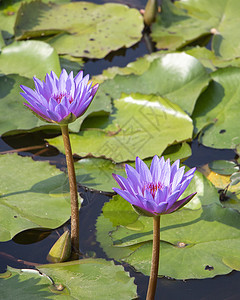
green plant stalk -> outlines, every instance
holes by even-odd
[[[61,128],[65,151],[67,166],[69,182],[70,189],[71,205],[71,240],[72,248],[75,253],[79,253],[79,208],[78,197],[76,179],[74,164],[71,147],[69,136],[68,125],[60,125]]]
[[[160,242],[160,216],[154,216],[153,219],[153,239],[152,258],[151,269],[149,282],[146,300],[154,300],[157,283],[158,272],[159,266],[159,262]]]

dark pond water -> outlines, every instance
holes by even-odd
[[[234,271],[228,275],[222,276],[218,276],[212,279],[179,281],[165,278],[159,278],[157,288],[156,299],[169,300],[176,299],[183,300],[235,300],[240,299],[240,272]],[[0,243],[0,272],[5,272],[7,265],[17,268],[33,267],[34,265],[48,263],[46,259],[48,253],[51,247],[64,230],[64,226],[69,226],[69,221],[63,226],[53,231],[44,229],[40,230],[28,230],[19,234],[11,241]],[[80,248],[83,253],[95,253],[98,258],[107,258],[95,238],[95,226],[96,220],[105,202],[109,200],[109,196],[90,191],[79,187],[79,192],[84,199],[83,206],[80,212]],[[51,163],[62,169],[66,168],[64,155],[60,153],[53,147],[47,147],[44,138],[50,137],[40,133],[33,133],[0,139],[0,153],[16,151],[21,155],[26,156],[31,156],[36,160],[47,160]],[[149,48],[144,37],[140,43],[129,49],[122,49],[108,55],[106,59],[98,60],[89,60],[84,67],[85,72],[92,75],[101,73],[103,69],[113,66],[124,66],[128,63],[145,54],[149,53]],[[230,150],[219,150],[207,148],[194,141],[192,144],[193,155],[185,162],[189,167],[199,166],[214,160],[223,159],[234,159],[235,153]],[[148,281],[148,277],[140,273],[136,273],[130,266],[124,265],[126,269],[133,276],[138,287],[138,291],[139,299],[145,299]],[[113,1],[96,1],[94,3],[101,4],[107,2],[116,2],[125,4],[139,9],[144,8],[146,1],[144,0],[139,1],[135,0],[129,1],[125,0]]]

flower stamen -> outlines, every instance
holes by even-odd
[[[156,193],[158,189],[162,190],[164,187],[164,185],[160,182],[155,183],[153,182],[148,182],[150,183],[145,183],[143,187],[143,190],[142,191],[144,195],[144,191],[147,190],[148,190],[153,197],[154,198]]]
[[[57,94],[54,94],[52,97],[53,99],[57,101],[58,104],[61,103],[62,98],[65,97],[66,97],[70,104],[72,103],[74,99],[73,100],[72,96],[66,93],[61,93]]]

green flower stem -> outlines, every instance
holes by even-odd
[[[71,147],[69,136],[68,125],[62,125],[60,126],[61,128],[62,134],[65,150],[66,158],[68,173],[70,190],[71,202],[71,239],[72,247],[75,253],[79,253],[79,211],[78,194],[77,190],[76,177],[75,173],[74,164]]]
[[[160,216],[154,216],[153,219],[153,239],[152,258],[151,271],[150,276],[147,294],[146,300],[154,300],[155,293],[157,284],[158,271],[159,265],[159,261],[160,241]]]

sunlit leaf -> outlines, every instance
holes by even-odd
[[[239,168],[236,164],[236,163],[232,161],[222,160],[216,160],[218,161],[213,161],[210,163],[209,164],[210,169],[214,172],[219,174],[226,175],[230,175],[239,170]]]
[[[143,158],[155,156],[155,154],[160,155],[169,145],[190,139],[192,135],[192,123],[191,118],[176,105],[165,99],[159,96],[149,95],[134,94],[130,95],[123,95],[123,97],[113,102],[114,107],[113,112],[109,118],[92,118],[87,120],[82,127],[86,129],[78,134],[71,134],[71,141],[73,152],[81,156],[85,156],[90,154],[96,157],[104,157],[112,159],[116,162],[121,162],[129,160],[135,160],[136,156]],[[58,137],[50,140],[50,143],[60,149],[60,151],[64,151],[62,139]]]
[[[136,287],[134,284],[134,278],[130,278],[128,273],[124,271],[123,267],[119,265],[114,265],[113,261],[106,261],[102,259],[80,259],[82,260],[72,262],[44,265],[40,266],[37,270],[31,269],[16,269],[8,267],[8,271],[4,274],[0,274],[0,287],[2,291],[1,297],[5,299],[18,299],[22,300],[39,299],[59,299],[60,296],[63,299],[94,299],[98,300],[107,299],[119,299],[120,294],[122,299],[131,299],[136,297]]]
[[[152,38],[157,43],[157,47],[163,49],[169,49],[174,50],[180,48],[197,40],[201,43],[200,39],[202,40],[206,38],[205,44],[207,43],[211,35],[213,36],[211,46],[216,56],[224,57],[224,59],[231,59],[239,56],[239,48],[240,44],[238,36],[239,36],[239,28],[238,23],[240,7],[240,2],[237,0],[213,0],[210,2],[207,0],[198,1],[192,0],[176,1],[173,3],[169,0],[162,0],[162,8],[157,23],[153,24],[152,29]]]
[[[0,156],[0,179],[1,183],[0,192],[0,213],[1,217],[0,232],[0,240],[5,241],[10,240],[13,236],[19,232],[27,229],[40,227],[51,228],[55,228],[61,225],[69,219],[70,215],[70,199],[69,192],[63,188],[68,180],[64,174],[54,166],[49,165],[47,162],[40,162],[34,161],[30,158],[26,157],[21,157],[16,154],[4,155]]]
[[[192,117],[193,117],[196,133],[201,131],[199,138],[200,142],[208,147],[221,148],[221,149],[228,148],[234,149],[240,142],[240,138],[239,133],[240,129],[239,118],[239,109],[240,87],[239,83],[240,77],[240,68],[229,67],[227,68],[221,69],[211,74],[213,80],[205,91],[201,95],[198,100]]]
[[[15,34],[18,39],[34,38],[49,37],[47,41],[56,49],[59,54],[68,54],[79,57],[98,58],[102,58],[107,55],[110,51],[116,50],[123,47],[129,47],[138,42],[141,38],[141,32],[143,28],[143,19],[139,12],[135,9],[131,9],[124,5],[109,3],[102,5],[98,5],[93,3],[83,2],[74,2],[62,5],[46,4],[36,1],[29,4],[22,5],[19,11],[15,26]],[[32,16],[25,19],[25,15]]]
[[[46,43],[38,41],[21,41],[19,42],[15,42],[3,48],[0,55],[0,72],[6,74],[10,74],[15,73],[27,77],[31,78],[35,76],[40,79],[44,79],[46,74],[54,71],[59,77],[61,70],[59,60],[56,50]]]
[[[124,176],[126,176],[124,164],[117,164],[109,160],[98,158],[87,158],[79,160],[75,164],[75,169],[77,177],[77,182],[83,186],[96,190],[107,192],[113,192],[112,188],[116,186],[116,182],[112,176],[112,172]],[[187,143],[180,144],[174,145],[166,149],[166,150],[163,154],[166,159],[170,157],[171,161],[178,159],[186,159],[191,153],[191,149]],[[152,159],[146,159],[145,162],[149,164]],[[132,163],[128,162],[129,164],[134,166],[135,163],[131,162]]]
[[[191,115],[198,97],[208,84],[209,80],[209,76],[206,71],[206,70],[198,60],[191,56],[184,53],[177,53],[161,54],[157,53],[140,59],[123,69],[120,69],[120,74],[124,72],[128,74],[134,73],[131,75],[116,75],[112,80],[107,80],[101,84],[100,89],[111,95],[114,100],[120,97],[122,93],[131,94],[129,93],[157,94],[167,98],[174,103],[179,105],[184,111]]]
[[[167,276],[178,279],[203,278],[213,277],[220,274],[228,274],[233,269],[229,265],[224,263],[223,258],[236,258],[240,259],[238,248],[240,245],[239,232],[240,220],[239,213],[233,210],[225,209],[216,204],[203,206],[202,209],[194,210],[183,209],[170,215],[165,215],[161,217],[161,229],[160,264],[159,275]],[[129,214],[125,206],[125,220],[123,212],[117,202],[126,201],[119,198],[112,199],[109,204],[105,204],[102,215],[98,218],[97,225],[97,238],[107,255],[121,261],[128,262],[137,270],[149,276],[150,271],[152,251],[152,218],[140,216],[135,223],[128,224],[134,219],[127,221]],[[111,205],[111,201],[116,207],[116,211],[111,218],[112,209],[108,209]],[[129,210],[133,209],[129,204]]]

